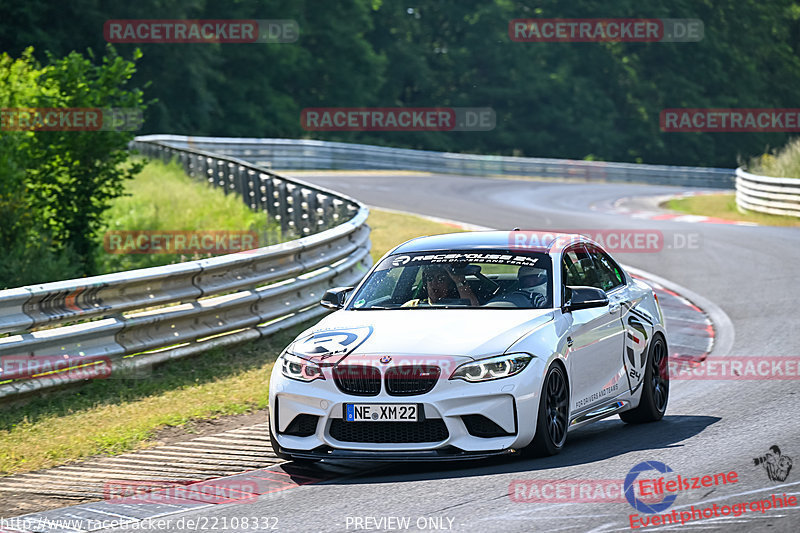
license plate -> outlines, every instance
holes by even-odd
[[[419,408],[418,404],[344,404],[345,421],[352,422],[380,422],[384,421],[395,422],[417,422],[419,419]]]

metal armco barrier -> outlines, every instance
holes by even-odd
[[[470,175],[492,175],[527,176],[558,179],[580,179],[589,181],[632,182],[665,185],[733,189],[735,177],[734,169],[636,164],[556,159],[478,155],[415,150],[336,142],[309,140],[192,137],[160,135],[141,138],[153,138],[172,146],[208,150],[248,160],[267,168],[282,169],[341,169],[346,170],[369,169],[415,170],[428,172]]]
[[[750,174],[739,167],[736,171],[736,203],[740,210],[748,210],[771,214],[800,217],[800,179],[771,177]]]
[[[202,352],[211,348],[256,339],[324,314],[326,310],[317,304],[326,288],[357,284],[371,265],[367,208],[355,200],[338,193],[278,175],[246,161],[209,152],[171,146],[152,138],[137,138],[131,146],[149,157],[178,160],[189,175],[225,189],[226,193],[240,195],[248,207],[267,213],[280,223],[283,234],[300,238],[263,248],[196,261],[0,291],[0,340],[0,399],[7,398],[83,380],[95,365],[107,367],[97,375],[112,378],[166,361]],[[29,361],[46,361],[52,371],[33,376],[20,370]]]

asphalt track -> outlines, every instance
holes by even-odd
[[[672,381],[669,409],[660,423],[626,427],[616,416],[571,433],[562,454],[545,459],[525,460],[514,457],[456,464],[380,465],[266,495],[248,503],[217,505],[174,515],[163,531],[188,531],[185,519],[202,519],[193,530],[254,531],[252,519],[280,531],[444,530],[449,531],[631,531],[630,514],[639,513],[617,493],[615,502],[595,501],[595,490],[585,498],[557,497],[552,501],[528,501],[533,494],[517,492],[520,480],[569,481],[596,487],[600,480],[623,480],[632,468],[643,461],[660,461],[685,478],[736,471],[738,482],[681,492],[666,513],[749,502],[783,494],[800,496],[800,463],[794,467],[784,481],[771,481],[762,467],[754,465],[753,458],[764,455],[772,445],[779,445],[783,454],[800,462],[800,403],[797,380],[720,381],[716,380]],[[669,279],[719,307],[718,342],[711,356],[800,356],[797,310],[800,305],[800,231],[796,228],[752,227],[638,219],[608,211],[615,201],[624,197],[646,197],[681,192],[670,187],[615,184],[556,183],[453,176],[392,176],[339,174],[303,175],[304,180],[340,191],[371,205],[431,215],[496,228],[556,229],[560,230],[643,229],[660,230],[665,239],[659,252],[613,254],[622,262]],[[762,512],[750,507],[739,517],[706,518],[686,523],[682,529],[723,529],[737,531],[797,531],[800,527],[800,506]],[[251,517],[247,528],[241,519]]]

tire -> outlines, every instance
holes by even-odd
[[[667,344],[663,337],[657,333],[653,338],[649,346],[641,399],[637,408],[619,414],[620,418],[627,424],[637,424],[659,421],[663,418],[668,404],[669,394],[669,373]]]
[[[569,408],[569,394],[565,370],[559,365],[554,363],[548,370],[544,380],[538,409],[536,431],[533,441],[520,451],[523,456],[540,457],[551,456],[559,453],[563,447],[567,436]]]

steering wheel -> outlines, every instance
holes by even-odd
[[[531,295],[531,300],[533,307],[538,309],[545,308],[546,304],[547,304],[547,300],[545,296],[537,292],[533,292]]]
[[[537,292],[534,292],[518,290],[511,293],[512,294],[519,294],[523,295],[530,301],[533,308],[539,309],[544,308],[547,302],[546,298],[541,294]]]

